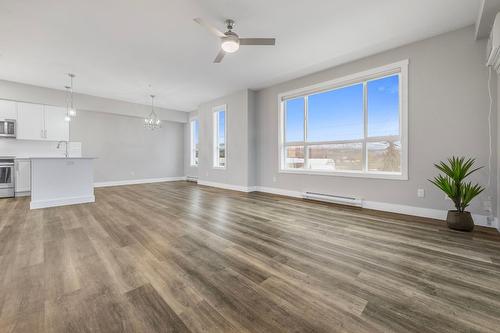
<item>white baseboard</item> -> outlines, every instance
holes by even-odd
[[[45,200],[31,201],[30,205],[30,209],[36,209],[52,207],[70,205],[78,204],[95,202],[95,195],[79,197],[64,198],[49,200]]]
[[[447,211],[443,210],[427,208],[405,205],[363,200],[363,208],[383,211],[429,218],[444,220],[446,219]],[[280,189],[276,188],[262,187],[256,187],[255,191],[257,191],[274,194],[298,198],[303,198],[302,192],[298,191]],[[487,220],[487,216],[478,214],[472,214],[474,219],[475,225],[495,228],[500,231],[500,227],[498,218],[495,218],[491,225],[488,225]]]
[[[94,187],[105,187],[118,186],[129,185],[142,184],[155,183],[164,182],[179,181],[186,180],[186,177],[182,176],[183,177],[176,177],[154,178],[140,179],[130,180],[114,181],[100,182],[96,182],[94,183]]]
[[[247,192],[245,193],[256,191],[256,187],[247,187],[238,185],[226,184],[222,183],[199,180],[198,179],[198,184],[211,187],[215,187],[224,189],[238,191],[243,192]]]

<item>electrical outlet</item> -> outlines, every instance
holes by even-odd
[[[133,171],[131,171],[130,174],[131,176],[135,176],[135,172]]]
[[[417,197],[422,198],[426,197],[425,196],[425,190],[421,188],[417,189]]]

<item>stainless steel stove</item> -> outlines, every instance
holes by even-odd
[[[15,197],[15,187],[14,164],[14,157],[0,157],[0,198],[9,197]]]

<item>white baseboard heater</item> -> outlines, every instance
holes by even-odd
[[[306,192],[302,194],[305,199],[314,200],[332,203],[354,206],[358,207],[362,207],[364,201],[360,198],[341,196],[326,194],[310,192]]]
[[[191,176],[187,176],[186,179],[188,182],[193,182],[197,183],[198,182],[198,178],[196,177]]]

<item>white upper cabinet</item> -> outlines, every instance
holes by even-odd
[[[69,141],[69,123],[64,120],[67,113],[65,108],[50,106],[45,106],[45,139],[51,141]]]
[[[13,120],[17,120],[17,102],[4,100],[0,100],[0,120],[6,119]]]
[[[62,141],[69,141],[69,123],[65,121],[66,109],[61,107],[38,105],[40,104],[25,103],[17,102],[17,139],[26,140]]]
[[[27,103],[17,103],[18,108],[17,131],[17,139],[32,140],[45,140],[44,108],[44,106],[42,105]]]

